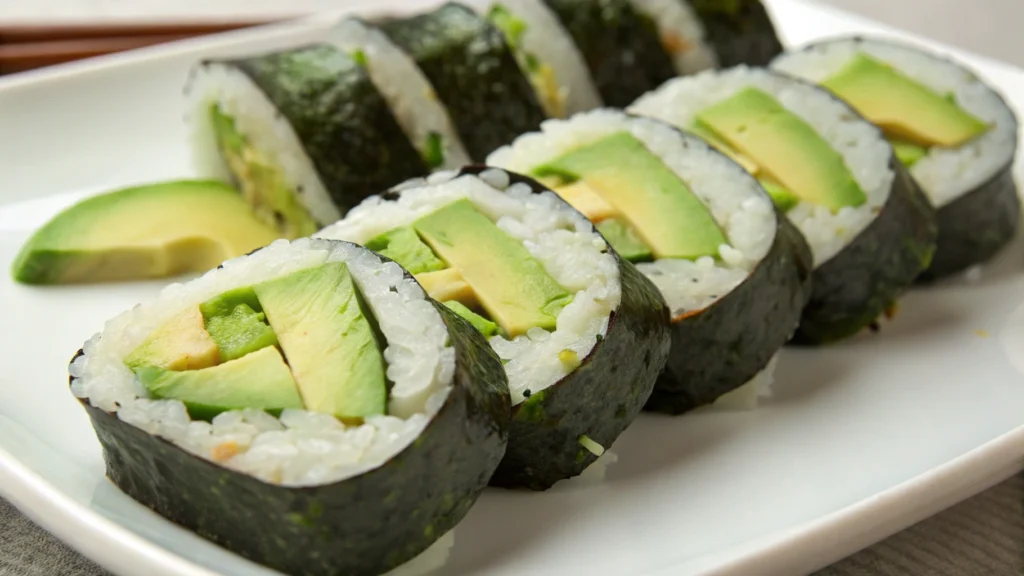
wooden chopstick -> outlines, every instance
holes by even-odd
[[[242,22],[208,23],[155,23],[94,26],[90,25],[50,26],[46,25],[6,27],[0,25],[0,74],[29,70],[36,68],[197,36],[265,24],[269,21],[248,21]]]

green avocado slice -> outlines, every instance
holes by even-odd
[[[890,138],[890,142],[893,147],[897,159],[905,166],[909,168],[924,157],[928,155],[928,149],[917,144],[896,138]]]
[[[521,243],[506,234],[468,200],[459,200],[440,209],[414,223],[415,229],[434,252],[460,273],[490,317],[511,337],[523,334],[532,327],[550,329],[555,327],[558,314],[574,297],[555,281]]]
[[[304,408],[294,379],[277,348],[267,347],[223,364],[198,370],[175,371],[153,366],[143,366],[133,369],[140,383],[156,398],[181,400],[193,419],[210,420],[221,412],[247,408],[263,409],[276,414],[287,408]]]
[[[413,274],[443,270],[446,266],[420,238],[412,227],[406,226],[394,229],[378,236],[368,241],[364,246],[394,261]]]
[[[765,176],[802,200],[827,207],[834,212],[848,206],[855,207],[866,202],[866,196],[846,165],[842,156],[804,120],[789,111],[770,95],[756,88],[748,87],[698,113],[697,120],[712,130],[731,146],[757,164]]]
[[[319,266],[298,271],[253,287],[269,323],[289,364],[307,409],[334,415],[347,422],[357,423],[370,416],[385,414],[387,401],[386,366],[369,311],[363,309],[359,295],[345,262],[331,262]]]
[[[203,317],[198,307],[190,307],[151,333],[144,342],[134,349],[123,361],[131,369],[149,366],[178,371],[202,369],[216,365],[219,361],[220,353],[217,344],[205,328]]]
[[[89,198],[61,212],[36,232],[25,244],[12,265],[11,271],[15,281],[31,284],[63,284],[137,280],[166,277],[189,272],[204,272],[231,258],[246,254],[279,238],[279,234],[254,216],[249,206],[234,189],[220,182],[187,180],[154,184],[124,189]]]
[[[650,249],[655,258],[681,258],[694,259],[704,256],[717,256],[719,247],[729,242],[708,209],[683,181],[629,132],[618,132],[600,140],[572,151],[559,158],[533,169],[533,175],[540,177],[560,177],[568,183],[580,180],[614,207],[619,216],[630,226]]]
[[[653,257],[650,248],[627,226],[616,218],[610,218],[597,223],[596,228],[621,257],[633,262],[651,261]]]
[[[905,75],[891,66],[860,52],[839,72],[820,84],[847,102],[889,135],[924,146],[956,147],[986,132],[989,125],[956,104],[955,99],[950,99]]]
[[[237,127],[234,119],[222,111],[218,104],[213,104],[210,109],[211,122],[220,153],[239,182],[243,195],[250,203],[255,211],[267,224],[276,227],[286,238],[297,238],[311,235],[320,228],[299,200],[295,192],[284,180],[283,176],[245,137]]]
[[[499,330],[497,324],[477,314],[458,301],[453,300],[444,302],[443,304],[468,322],[486,337],[490,337],[497,334]]]

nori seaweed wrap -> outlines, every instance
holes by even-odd
[[[491,151],[523,132],[537,128],[545,116],[530,83],[520,70],[500,31],[468,7],[455,3],[448,3],[434,11],[410,17],[382,22],[379,27],[393,43],[405,51],[417,64],[448,111],[464,146],[472,160],[480,161]],[[395,174],[386,185],[405,180],[404,174]]]
[[[492,485],[543,490],[564,479],[578,475],[598,458],[633,420],[647,400],[667,358],[670,344],[667,307],[654,285],[610,248],[585,218],[535,181],[497,168],[475,167],[407,182],[353,209],[343,220],[319,233],[325,237],[360,242],[405,265],[431,296],[465,315],[489,340],[508,372],[513,407],[508,450],[491,481]]]
[[[426,298],[418,284],[396,264],[349,243],[304,239],[278,242],[185,284],[168,287],[160,296],[115,318],[77,354],[70,367],[72,390],[86,408],[102,446],[109,478],[125,493],[165,517],[245,557],[285,573],[321,575],[377,575],[415,557],[459,522],[485,487],[504,452],[508,434],[509,400],[506,376],[496,355],[473,326],[445,306]]]
[[[765,66],[784,49],[778,37],[772,20],[761,0],[689,0],[705,28],[707,42],[711,44],[718,60],[719,65],[725,68],[743,64],[751,66]]]
[[[327,44],[318,44],[296,49],[230,60],[206,60],[194,68],[186,90],[190,101],[188,119],[192,133],[194,160],[200,174],[237,183],[258,214],[289,238],[306,236],[334,220],[359,201],[398,180],[428,174],[428,167],[406,136],[364,67],[349,55]]]
[[[672,347],[667,364],[645,408],[676,415],[710,403],[750,383],[733,404],[750,405],[772,379],[773,359],[796,328],[810,292],[811,255],[797,229],[775,209],[759,183],[740,166],[699,139],[660,122],[611,110],[596,110],[564,121],[546,123],[542,132],[526,135],[490,156],[488,163],[536,175],[594,222],[619,255],[635,261],[637,269],[657,286],[672,310]]]

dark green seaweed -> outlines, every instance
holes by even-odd
[[[432,85],[439,99],[447,108],[459,135],[471,158],[481,161],[492,151],[511,141],[520,134],[538,128],[545,116],[529,81],[522,73],[501,32],[467,6],[449,2],[433,12],[379,23],[382,29],[392,41],[412,57]],[[404,179],[396,176],[387,185]]]
[[[946,205],[938,209],[938,243],[931,266],[918,278],[918,282],[931,282],[964,270],[974,265],[986,262],[993,257],[1012,240],[1017,230],[1021,213],[1021,203],[1013,173],[1013,160],[997,172],[990,180]]]
[[[125,493],[163,516],[244,557],[289,574],[324,575],[376,575],[396,567],[419,554],[458,523],[480,495],[503,454],[508,436],[509,400],[507,381],[500,362],[484,338],[468,323],[439,303],[433,303],[445,322],[456,353],[454,387],[441,409],[416,441],[378,468],[347,480],[315,487],[286,487],[270,484],[202,459],[82,401],[102,446],[108,477]]]
[[[315,45],[293,50],[222,62],[245,73],[266,96],[293,128],[332,199],[343,214],[363,199],[400,180],[426,174],[429,170],[394,118],[385,100],[372,83],[365,69],[348,55],[328,45]],[[312,214],[314,219],[326,224],[324,215]]]
[[[799,231],[781,213],[777,213],[776,235],[770,250],[747,279],[727,295],[705,309],[672,318],[672,349],[666,366],[645,409],[670,414],[680,414],[710,403],[751,380],[787,342],[800,322],[801,313],[811,294],[812,258],[810,250]]]
[[[599,341],[577,369],[547,389],[537,392],[512,409],[508,450],[490,482],[495,486],[544,490],[561,480],[579,475],[598,458],[579,443],[580,438],[585,435],[607,449],[632,422],[645,404],[668,357],[671,340],[668,326],[669,310],[657,288],[630,263],[620,257],[609,247],[619,263],[622,297],[619,307],[612,313],[607,334]],[[534,180],[508,171],[511,183],[527,183],[536,194],[548,190]],[[473,167],[462,170],[462,174],[477,174],[487,168]]]
[[[596,86],[605,104],[612,107],[625,108],[643,94],[656,88],[666,81],[676,76],[672,60],[662,45],[656,23],[647,16],[636,11],[628,0],[544,0],[548,7],[556,14],[584,57]]]
[[[804,312],[800,326],[793,340],[793,344],[814,345],[831,343],[853,335],[871,325],[887,310],[891,308],[919,275],[931,264],[938,236],[935,211],[919,187],[893,155],[890,165],[895,174],[889,197],[872,223],[839,253],[815,269],[812,279],[812,296]]]
[[[718,57],[720,65],[724,68],[744,64],[752,66],[765,66],[776,56],[782,52],[783,48],[769,14],[760,0],[690,0],[705,28],[707,41],[711,44]]]

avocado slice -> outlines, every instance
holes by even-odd
[[[260,218],[267,224],[276,228],[282,236],[292,239],[311,235],[320,228],[298,198],[296,192],[285,182],[283,174],[254,147],[238,129],[234,119],[223,111],[218,104],[213,104],[210,109],[211,122],[218,147],[222,157],[238,180],[242,193]]]
[[[559,178],[548,178],[549,182],[545,184],[556,192],[559,196],[592,222],[598,222],[616,216],[615,208],[607,202],[583,180],[578,180],[564,185]]]
[[[219,413],[236,409],[253,408],[266,410],[275,414],[286,408],[304,408],[294,379],[277,348],[268,347],[226,363],[197,370],[177,371],[155,366],[141,366],[133,368],[138,380],[155,398],[180,400],[185,404],[191,417],[197,419],[210,420]]]
[[[632,262],[641,262],[653,260],[652,252],[649,247],[645,245],[629,227],[617,219],[612,218],[602,221],[595,226],[620,256]]]
[[[31,284],[60,284],[148,279],[209,270],[227,259],[243,255],[270,243],[279,237],[277,233],[254,217],[249,207],[233,188],[215,181],[176,181],[125,189],[89,198],[61,212],[35,233],[23,247],[12,265],[12,275],[16,281]]]
[[[220,353],[216,342],[205,329],[203,317],[198,307],[191,307],[176,316],[162,326],[151,333],[144,342],[137,347],[125,358],[124,363],[130,368],[149,366],[178,371],[203,369],[218,364]]]
[[[414,277],[421,285],[430,298],[442,302],[452,300],[457,301],[469,307],[477,307],[479,303],[472,288],[466,281],[458,269],[452,268],[447,268],[439,271],[419,274]]]
[[[396,262],[412,274],[416,274],[441,270],[445,268],[444,262],[437,258],[433,252],[419,237],[411,227],[406,226],[391,230],[372,239],[366,243],[365,247],[378,253]]]
[[[756,176],[760,172],[760,167],[749,158],[738,152],[716,134],[713,129],[708,127],[699,121],[694,121],[690,127],[689,131],[704,140],[711,146],[731,159],[751,174]]]
[[[498,326],[493,322],[477,314],[459,302],[454,300],[445,302],[443,304],[468,322],[486,337],[490,337],[498,333]]]
[[[773,97],[758,89],[749,87],[741,90],[731,97],[701,111],[697,117],[699,121],[759,166],[764,176],[801,199],[836,211],[847,206],[857,207],[866,201],[866,196],[845,164],[843,157],[830,146],[811,126],[779,104]]]
[[[952,101],[910,78],[887,64],[860,52],[837,74],[820,83],[847,102],[886,133],[923,146],[956,147],[986,132],[990,126],[965,110]]]
[[[299,271],[252,287],[287,359],[307,409],[332,414],[346,422],[360,422],[364,417],[385,414],[387,396],[384,359],[369,313],[362,308],[359,296],[345,262],[332,262]]]
[[[777,183],[763,177],[759,182],[764,190],[771,198],[774,204],[781,212],[785,213],[792,209],[800,202],[799,198],[787,189]]]
[[[265,322],[265,315],[252,288],[240,288],[229,291],[201,304],[199,308],[204,319],[206,330],[216,343],[220,351],[220,361],[225,362],[238,358],[265,347],[278,345],[277,338],[273,331]]]
[[[709,211],[687,186],[636,138],[627,132],[618,132],[573,151],[549,163],[535,168],[534,173],[539,176],[557,176],[569,183],[581,180],[613,207],[623,220],[640,236],[655,258],[698,258],[702,256],[717,256],[719,246],[729,242]]]
[[[468,200],[463,199],[448,205],[414,222],[414,228],[439,256],[460,273],[490,317],[511,337],[523,334],[532,327],[551,329],[555,327],[558,314],[574,297],[557,283],[517,240],[511,238],[482,213]]]
[[[908,168],[912,166],[918,161],[928,155],[928,149],[917,144],[897,138],[890,137],[889,139],[897,158],[902,164]]]

